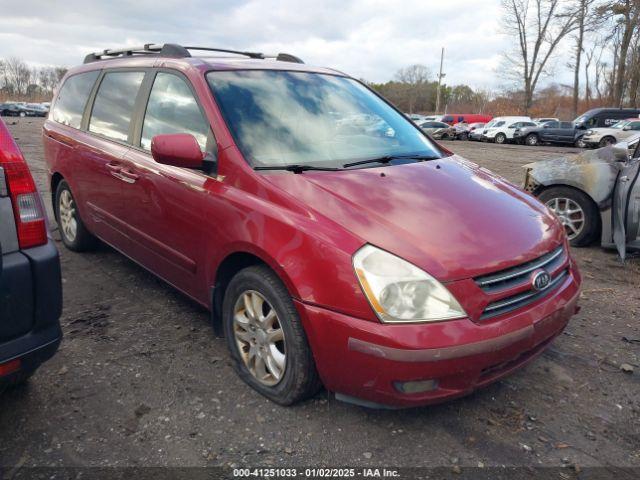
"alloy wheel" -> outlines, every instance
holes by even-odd
[[[69,242],[74,242],[77,235],[77,229],[78,227],[75,215],[76,211],[74,201],[69,190],[63,190],[60,194],[58,213],[61,230]]]
[[[549,199],[546,203],[547,207],[554,212],[563,225],[570,241],[579,235],[584,227],[585,223],[585,214],[582,208],[578,203],[571,199],[562,197]]]
[[[533,146],[537,145],[538,141],[538,137],[535,135],[529,135],[526,139],[527,143],[529,146]]]
[[[286,367],[286,346],[285,335],[274,307],[259,292],[252,290],[246,290],[239,296],[234,306],[233,333],[240,355],[248,371],[261,383],[267,386],[275,386],[283,378]]]

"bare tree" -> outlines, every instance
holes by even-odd
[[[546,72],[546,68],[553,53],[561,41],[576,28],[577,11],[573,9],[568,10],[562,9],[560,0],[502,0],[504,15],[502,21],[502,28],[505,33],[514,35],[517,39],[517,46],[515,58],[511,56],[506,57],[521,84],[524,93],[523,103],[524,111],[528,112],[532,105],[534,92],[542,74]]]
[[[640,0],[611,0],[600,8],[600,12],[603,16],[612,18],[616,23],[617,30],[619,31],[619,44],[615,44],[614,57],[614,67],[611,73],[612,77],[611,81],[612,87],[612,100],[615,105],[622,107],[624,102],[625,85],[629,51],[634,35],[638,32],[640,19]]]
[[[429,83],[430,71],[425,65],[416,64],[401,69],[396,73],[396,77],[399,82],[403,84],[405,96],[408,105],[409,113],[414,113],[414,109],[424,89],[425,84]]]
[[[22,60],[16,57],[12,57],[5,60],[6,76],[10,87],[16,94],[21,95],[25,93],[31,76],[31,71],[26,63]]]
[[[585,51],[585,61],[584,65],[585,83],[585,101],[588,110],[591,97],[590,76],[591,66],[593,62],[597,48],[597,44],[593,44],[589,49]]]
[[[598,0],[576,0],[576,45],[575,56],[573,66],[574,75],[572,111],[573,117],[577,116],[580,97],[580,73],[581,61],[584,49],[585,36],[599,27],[603,21],[602,16],[593,14],[594,7]],[[586,81],[588,84],[588,76]],[[584,95],[588,96],[588,92]]]

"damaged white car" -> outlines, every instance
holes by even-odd
[[[640,250],[640,183],[638,179],[640,171],[640,133],[625,141],[593,151],[586,151],[579,154],[527,164],[524,189],[532,193],[555,213],[564,225],[571,245],[578,247],[590,245],[598,239],[603,247],[616,248],[624,261],[627,250]]]

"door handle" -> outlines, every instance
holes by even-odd
[[[625,182],[629,181],[629,177],[625,175],[625,176],[620,177],[620,182]]]
[[[106,168],[113,173],[120,173],[121,169],[122,171],[122,166],[117,164],[112,164],[108,163],[110,164],[106,164]]]
[[[127,169],[121,169],[119,173],[123,180],[128,183],[133,183],[139,179],[139,175],[136,174],[132,172]]]

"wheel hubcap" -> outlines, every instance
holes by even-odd
[[[252,290],[248,290],[242,293],[236,302],[234,309],[233,334],[240,354],[245,365],[251,374],[264,385],[273,386],[279,383],[284,374],[286,366],[286,345],[284,333],[275,310],[262,294]]]
[[[585,219],[584,211],[577,202],[567,198],[559,197],[557,198],[553,198],[546,202],[546,206],[551,210],[552,210],[564,226],[567,236],[571,240],[578,236],[584,227]]]
[[[77,221],[75,215],[75,204],[73,198],[68,190],[63,190],[60,196],[59,207],[59,219],[61,230],[66,239],[71,242],[75,240],[77,233]]]

